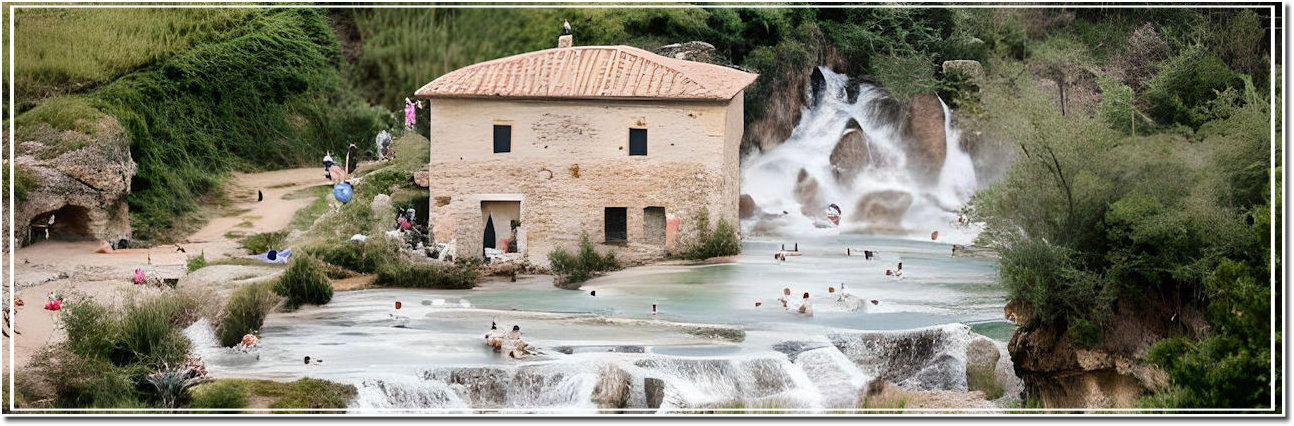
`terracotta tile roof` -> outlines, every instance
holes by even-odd
[[[447,73],[417,90],[416,97],[504,97],[529,98],[729,100],[755,80],[758,75],[722,66],[665,57],[637,48],[626,46],[583,46],[566,48],[557,48],[516,55],[476,64]]]

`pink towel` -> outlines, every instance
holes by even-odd
[[[133,282],[136,284],[144,284],[146,281],[145,273],[140,269],[137,268],[134,272],[133,277]]]

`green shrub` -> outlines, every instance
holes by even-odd
[[[280,250],[284,248],[283,245],[288,235],[288,231],[271,232],[260,233],[248,236],[244,238],[239,242],[240,246],[250,254],[256,254],[263,253],[271,249]]]
[[[901,56],[883,55],[873,58],[873,74],[879,83],[896,98],[908,102],[913,96],[934,92],[938,84],[934,77],[935,71],[935,65],[931,58],[920,55],[905,55]]]
[[[243,336],[247,334],[255,334],[260,328],[271,310],[283,299],[274,293],[274,282],[263,282],[243,285],[235,290],[226,304],[217,331],[222,346],[232,347],[240,343]]]
[[[440,263],[412,263],[405,261],[397,261],[387,262],[378,269],[376,284],[388,287],[444,289],[469,289],[475,286],[479,278],[478,263],[474,261],[464,260],[458,260],[452,264]]]
[[[243,384],[235,381],[220,380],[215,382],[201,385],[190,389],[190,400],[189,407],[194,408],[233,409],[246,407],[248,403],[247,389]],[[238,411],[218,411],[212,413],[238,414]]]
[[[1243,83],[1239,76],[1215,55],[1200,47],[1192,47],[1163,63],[1158,71],[1147,83],[1144,98],[1148,106],[1148,111],[1155,120],[1164,125],[1178,123],[1196,128],[1209,119],[1208,102],[1216,97],[1216,93],[1228,88],[1243,89]]]
[[[333,293],[330,281],[323,269],[321,262],[308,255],[304,255],[292,257],[287,269],[274,286],[275,293],[286,298],[285,306],[289,309],[295,309],[303,304],[322,305],[327,303],[331,300]]]
[[[14,176],[13,185],[14,195],[17,201],[21,202],[27,200],[29,191],[36,190],[39,185],[29,169],[20,165],[13,170]],[[10,163],[6,162],[0,172],[4,175],[0,179],[7,184],[9,183]],[[7,196],[8,187],[6,184],[4,187]]]
[[[607,255],[601,255],[594,249],[587,233],[585,231],[582,235],[578,253],[572,254],[562,247],[558,247],[548,254],[548,259],[552,270],[555,276],[555,285],[577,284],[587,280],[603,272],[614,270],[619,267],[613,251],[608,251]]]
[[[395,257],[398,252],[398,247],[395,242],[387,239],[383,236],[375,236],[362,243],[357,243],[348,241],[339,243],[330,243],[308,247],[304,252],[326,263],[361,273],[375,273],[387,262]]]
[[[718,221],[713,229],[711,228],[708,210],[700,209],[695,212],[692,222],[694,230],[689,241],[684,242],[678,251],[671,253],[671,257],[692,260],[702,260],[715,257],[738,255],[741,250],[740,239],[735,228],[724,219]]]
[[[205,257],[205,253],[200,253],[199,255],[186,258],[186,268],[188,272],[192,272],[203,268],[207,266],[207,262]]]

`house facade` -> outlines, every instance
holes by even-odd
[[[686,233],[695,212],[706,208],[712,221],[737,222],[739,190],[739,147],[743,131],[743,91],[758,75],[721,66],[670,58],[628,46],[570,47],[567,39],[559,48],[527,53],[473,65],[449,73],[423,86],[415,95],[430,99],[430,214],[436,242],[454,242],[458,257],[480,257],[486,248],[518,253],[533,263],[547,265],[547,253],[558,247],[575,249],[583,232],[603,251],[614,248],[620,258],[632,261],[661,257],[681,232]]]

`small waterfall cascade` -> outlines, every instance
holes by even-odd
[[[742,186],[743,230],[746,234],[797,235],[838,232],[875,233],[927,236],[936,229],[955,242],[970,242],[975,232],[961,225],[959,211],[977,190],[976,171],[970,155],[961,148],[961,132],[951,125],[952,112],[936,95],[919,95],[906,105],[876,85],[852,80],[821,65],[813,71],[800,121],[785,142],[765,151],[752,153],[742,161]],[[832,222],[833,204],[838,212],[838,225]]]

